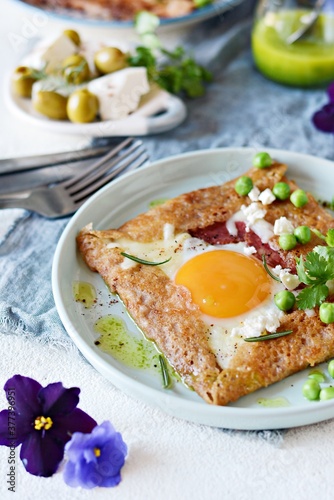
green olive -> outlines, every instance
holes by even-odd
[[[63,61],[62,66],[62,74],[67,83],[73,84],[75,85],[83,83],[89,79],[90,75],[89,67],[87,61],[82,55],[75,54],[68,57]]]
[[[35,110],[49,118],[59,120],[67,119],[67,114],[66,110],[67,98],[53,91],[44,91],[40,90],[33,98],[33,106]]]
[[[119,70],[127,66],[127,60],[126,62],[127,55],[119,49],[115,47],[105,47],[96,52],[94,56],[94,61],[96,68],[100,73],[105,74],[111,73]]]
[[[33,76],[33,69],[25,66],[18,66],[15,70],[12,76],[12,81],[13,89],[16,95],[27,98],[31,97],[32,87],[36,80]]]
[[[99,102],[96,96],[87,89],[80,89],[73,92],[70,96],[68,100],[67,107],[67,113],[68,117],[72,122],[81,123],[85,123],[92,122],[95,118],[98,112],[99,106]]]
[[[81,44],[81,40],[79,35],[77,32],[77,31],[71,29],[67,29],[63,31],[63,34],[67,36],[75,45],[79,47]]]

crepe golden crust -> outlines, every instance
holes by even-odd
[[[235,345],[235,349],[227,368],[222,369],[218,364],[215,355],[210,348],[208,327],[203,321],[199,308],[192,301],[190,292],[184,287],[176,284],[159,268],[140,264],[128,269],[122,268],[121,248],[110,247],[110,243],[122,239],[144,242],[152,242],[163,238],[163,228],[166,223],[173,224],[176,234],[201,230],[226,221],[244,204],[251,203],[244,197],[240,197],[234,190],[235,179],[221,186],[214,186],[184,194],[138,216],[117,229],[96,232],[90,227],[84,228],[77,237],[78,248],[90,269],[99,272],[112,291],[118,294],[132,317],[148,339],[153,340],[188,386],[192,387],[205,401],[218,405],[224,405],[260,388],[267,386],[309,366],[313,366],[334,356],[334,325],[323,325],[317,313],[312,318],[300,309],[284,315],[278,331],[293,330],[291,335],[268,341],[251,343],[243,342]],[[334,226],[333,218],[308,193],[309,201],[302,209],[294,207],[290,201],[276,201],[267,207],[266,221],[273,223],[281,216],[286,216],[296,225],[305,225],[323,232]],[[292,189],[296,189],[295,182],[285,179],[286,165],[275,163],[272,167],[262,170],[252,168],[247,174],[261,191],[281,180],[288,182]],[[288,252],[279,249],[276,236],[271,239],[270,245],[288,265],[295,264],[295,257],[309,252],[314,246],[323,242],[314,234],[310,243]]]

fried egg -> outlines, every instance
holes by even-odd
[[[164,233],[165,238],[154,242],[144,243],[121,239],[107,246],[118,247],[128,254],[147,261],[156,263],[171,259],[159,266],[162,271],[178,285],[186,287],[191,294],[192,300],[200,309],[203,320],[208,327],[208,339],[210,346],[222,368],[226,367],[230,358],[244,338],[259,336],[265,331],[274,332],[278,329],[283,312],[278,309],[274,303],[274,295],[279,291],[284,289],[284,285],[275,281],[268,275],[260,261],[250,254],[256,250],[242,242],[223,245],[210,245],[200,239],[192,237],[186,232],[174,236],[172,228],[166,225]],[[125,256],[121,266],[125,269],[139,264]]]

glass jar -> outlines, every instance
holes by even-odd
[[[257,67],[266,77],[283,84],[301,87],[314,87],[329,83],[334,80],[334,0],[326,0],[322,2],[318,0],[260,0],[257,6],[252,34],[252,50],[255,63]],[[291,43],[291,36],[311,19],[315,11],[315,20],[301,38]],[[321,5],[321,9],[317,12],[317,5]]]

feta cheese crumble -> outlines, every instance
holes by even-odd
[[[247,206],[243,205],[241,206],[241,210],[243,214],[244,214],[246,218],[247,224],[249,226],[253,224],[259,219],[263,219],[266,214],[266,210],[262,208],[262,206],[257,202],[252,202],[251,204]]]
[[[245,247],[244,250],[244,254],[248,256],[252,255],[252,254],[256,253],[256,248],[253,246],[249,246],[251,247]]]
[[[258,201],[260,193],[260,191],[258,187],[254,186],[250,192],[248,193],[248,197],[254,202]]]
[[[293,234],[294,230],[294,227],[292,223],[285,217],[281,217],[275,221],[274,226],[274,234],[280,236],[278,235],[287,234]]]
[[[286,288],[291,291],[298,287],[300,283],[300,281],[297,275],[289,273],[290,269],[281,269],[279,273],[279,277]]]
[[[269,188],[268,188],[263,191],[260,194],[258,198],[259,201],[264,205],[268,205],[272,203],[276,198],[275,196]]]
[[[232,328],[231,333],[232,337],[238,336],[242,336],[243,338],[258,337],[265,331],[272,333],[276,332],[280,325],[280,320],[284,314],[283,311],[271,309],[267,311],[252,317],[245,319],[243,326],[239,327]]]

